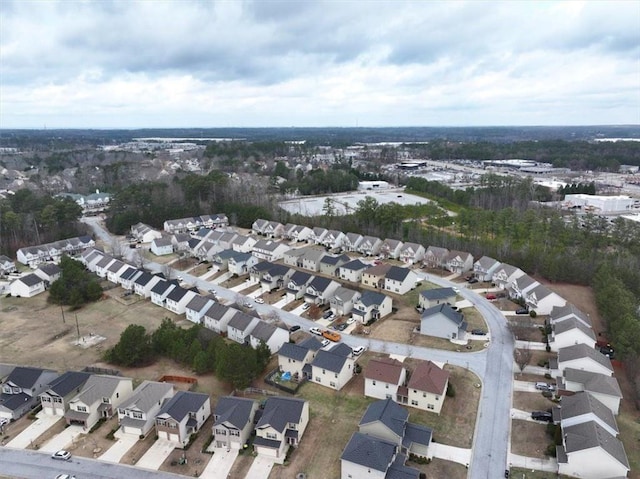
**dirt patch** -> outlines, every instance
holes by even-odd
[[[531,392],[515,391],[513,397],[513,408],[528,412],[535,411],[546,411],[558,404],[548,398],[544,397],[541,392]]]
[[[468,477],[468,469],[463,465],[453,462],[448,461],[441,459],[435,458],[428,464],[419,464],[409,461],[408,461],[406,465],[417,469],[420,471],[425,473],[427,478],[465,479]]]
[[[196,437],[187,450],[178,449],[174,449],[160,467],[159,470],[193,477],[197,477],[211,460],[212,454],[208,453],[203,453],[202,450],[205,444],[212,437],[212,431],[213,419],[211,416],[203,425]]]
[[[547,428],[546,424],[541,424],[520,420],[512,420],[511,451],[512,453],[540,459],[548,458],[545,453],[547,446],[553,442],[553,438],[546,432]]]
[[[118,426],[118,418],[114,416],[100,425],[92,432],[78,436],[68,448],[69,451],[78,456],[90,458],[96,458],[102,454],[114,444],[115,440],[106,438],[110,431]]]
[[[148,434],[146,438],[142,440],[138,440],[125,454],[120,461],[121,464],[135,465],[138,460],[146,453],[156,440],[156,435],[152,432],[153,433]]]

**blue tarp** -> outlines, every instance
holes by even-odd
[[[282,374],[281,379],[287,381],[291,379],[291,374],[290,372],[286,372]]]

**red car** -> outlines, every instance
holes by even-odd
[[[486,299],[489,300],[496,300],[497,298],[495,294],[486,294]]]

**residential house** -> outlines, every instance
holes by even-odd
[[[468,271],[472,270],[474,262],[473,256],[467,252],[455,251],[451,250],[446,258],[444,268],[452,273],[462,274]]]
[[[310,284],[315,277],[309,273],[301,271],[296,271],[290,277],[286,288],[287,302],[289,302],[303,298],[306,291],[307,285]]]
[[[211,257],[211,262],[216,271],[224,271],[228,270],[229,259],[239,253],[232,249],[225,249],[217,252]]]
[[[312,233],[309,236],[307,240],[309,244],[322,244],[323,241],[328,232],[327,228],[315,227],[312,229]]]
[[[186,306],[185,309],[186,318],[190,321],[197,324],[201,324],[203,322],[203,318],[205,314],[214,303],[215,301],[207,297],[203,296],[199,294],[195,294]]]
[[[193,238],[187,233],[177,233],[171,236],[171,240],[174,251],[181,252],[186,252],[190,250],[189,241]]]
[[[315,383],[335,390],[339,390],[347,384],[354,374],[355,361],[353,357],[351,348],[341,343],[337,343],[329,350],[319,350],[311,363],[312,370],[310,380]]]
[[[171,237],[162,237],[160,238],[156,238],[151,241],[150,251],[156,256],[160,256],[172,254],[174,246]]]
[[[245,444],[247,444],[253,430],[254,420],[259,403],[252,399],[244,398],[233,396],[224,396],[219,399],[214,412],[214,424],[212,428],[213,436],[212,444],[215,449],[242,450]]]
[[[384,289],[395,294],[403,295],[414,289],[419,280],[418,277],[411,269],[397,266],[391,266],[385,276]]]
[[[285,265],[293,267],[302,268],[302,258],[308,249],[319,249],[309,246],[307,247],[295,248],[291,248],[283,254],[283,261]],[[325,250],[319,250],[323,252]]]
[[[591,421],[595,421],[610,434],[615,437],[620,433],[613,413],[607,406],[588,393],[583,391],[570,396],[562,396],[559,405],[552,408],[553,422],[560,425],[563,429],[573,425]]]
[[[160,280],[152,287],[150,296],[152,303],[162,307],[164,307],[167,295],[174,289],[178,286],[173,282],[165,280]]]
[[[270,221],[264,228],[263,233],[266,237],[271,238],[278,238],[282,236],[284,232],[284,225],[278,222],[274,221]]]
[[[317,272],[320,270],[320,266],[322,258],[326,255],[325,251],[321,249],[310,247],[304,248],[304,253],[300,256],[298,258],[297,266],[309,271]]]
[[[76,259],[80,260],[90,272],[95,273],[96,269],[96,263],[106,255],[101,251],[95,248],[89,248],[83,251]]]
[[[252,225],[252,233],[255,235],[260,235],[264,234],[265,229],[269,223],[269,221],[264,219],[256,219]]]
[[[219,334],[227,334],[227,330],[228,324],[232,317],[238,313],[238,310],[219,303],[213,303],[204,314],[203,319],[205,327]]]
[[[145,243],[151,243],[154,239],[158,239],[162,237],[162,232],[158,231],[143,223],[137,223],[131,227],[131,234],[134,238],[140,242]]]
[[[174,388],[171,383],[150,381],[145,380],[134,390],[132,394],[127,400],[123,401],[117,409],[118,417],[118,423],[123,433],[146,437],[148,433],[152,430],[155,424],[156,415],[160,412],[163,404],[175,394]]]
[[[358,247],[363,240],[364,236],[360,234],[354,233],[347,233],[344,238],[342,244],[342,250],[349,252],[358,252]]]
[[[216,229],[223,229],[229,227],[229,220],[226,214],[218,213],[219,214],[207,215],[202,215],[201,219],[203,222],[204,227]]]
[[[400,252],[399,259],[404,263],[408,265],[412,265],[421,262],[424,258],[426,251],[424,246],[414,243],[407,242],[402,245]]]
[[[320,273],[329,276],[337,276],[337,271],[339,267],[351,261],[351,259],[348,255],[344,254],[334,256],[332,255],[326,254],[320,259],[319,270]]]
[[[462,314],[454,310],[447,304],[440,304],[424,310],[421,316],[420,331],[421,334],[453,340],[465,340],[467,325]]]
[[[283,397],[269,397],[266,401],[260,417],[256,425],[256,436],[253,443],[254,449],[259,456],[265,456],[279,464],[284,463],[289,446],[297,447],[306,429],[309,419],[309,402],[300,399]]]
[[[526,274],[517,278],[513,281],[509,290],[509,296],[513,299],[525,299],[527,293],[537,287],[540,283],[536,280],[528,275]]]
[[[95,247],[95,242],[91,237],[85,236],[77,237],[60,240],[52,243],[26,247],[18,249],[16,253],[16,258],[19,263],[35,268],[39,264],[49,262],[58,262],[62,254],[66,254],[73,257],[87,249]]]
[[[565,396],[582,391],[587,392],[610,409],[615,416],[619,413],[620,402],[623,396],[620,388],[617,379],[607,374],[594,373],[589,371],[570,368],[565,368],[561,376],[557,377],[557,394],[561,396]]]
[[[356,259],[342,265],[338,269],[337,276],[344,281],[349,281],[355,283],[360,283],[362,279],[363,272],[367,269],[371,267],[371,265],[364,263],[360,259]]]
[[[108,419],[113,416],[120,404],[131,396],[133,392],[133,379],[124,377],[93,374],[86,382],[81,390],[69,403],[69,408],[65,414],[66,423],[80,425],[89,430],[102,418]]]
[[[365,286],[372,288],[379,289],[384,289],[385,285],[385,280],[387,272],[391,269],[392,265],[384,263],[371,267],[363,271],[361,283]]]
[[[211,414],[211,407],[210,398],[208,394],[186,391],[178,391],[171,399],[164,404],[156,416],[155,422],[156,430],[158,437],[176,443],[178,447],[184,448],[189,442],[191,435],[197,433]]]
[[[91,375],[85,372],[81,372],[67,371],[50,382],[47,389],[39,395],[40,401],[44,414],[63,417],[69,407],[69,401],[75,397],[81,390]]]
[[[553,308],[550,313],[550,324],[556,324],[569,319],[574,319],[580,322],[587,327],[592,328],[592,324],[589,316],[580,310],[571,303],[567,303],[563,306],[557,306]]]
[[[361,242],[359,243],[357,251],[365,256],[373,256],[379,254],[383,244],[383,241],[379,238],[371,236],[364,236]]]
[[[361,296],[361,292],[340,286],[335,291],[330,299],[330,309],[338,316],[348,315],[352,310],[355,302],[359,300]]]
[[[356,479],[360,478],[377,479],[420,479],[420,470],[406,466],[407,456],[400,452],[400,447],[395,443],[366,434],[355,432],[347,444],[341,456],[341,479]]]
[[[281,289],[287,284],[291,276],[295,271],[284,265],[276,264],[270,268],[266,274],[262,276],[261,285],[261,290],[264,292],[269,292]]]
[[[440,414],[445,398],[450,374],[430,361],[420,361],[413,371],[407,384],[408,396],[408,404],[412,407]]]
[[[533,288],[527,291],[524,295],[524,299],[530,310],[535,310],[540,315],[548,315],[554,307],[562,306],[566,304],[566,300],[556,293],[552,291],[544,285],[539,284]]]
[[[278,353],[278,363],[280,371],[285,372],[289,372],[293,378],[301,379],[311,376],[310,367],[308,372],[305,371],[305,366],[311,363],[323,345],[314,337],[310,337],[305,340],[297,344],[293,343],[284,343]]]
[[[134,289],[134,283],[135,279],[139,277],[143,272],[143,271],[136,268],[130,266],[121,273],[118,279],[118,283],[122,286],[122,288],[130,291]]]
[[[228,268],[230,273],[239,276],[245,275],[249,273],[251,267],[258,263],[258,258],[250,253],[236,252],[232,250],[234,254],[229,258],[228,263]]]
[[[108,281],[115,284],[119,284],[119,279],[121,274],[127,269],[131,266],[119,260],[117,260],[112,262],[106,270],[107,276]]]
[[[383,400],[376,401],[370,404],[364,414],[359,424],[359,432],[374,437],[394,443],[400,448],[402,453],[407,455],[412,454],[422,457],[430,458],[429,447],[432,437],[432,429],[409,422],[409,414],[407,410],[389,398]]]
[[[133,282],[134,290],[136,294],[145,298],[149,298],[151,295],[151,291],[154,286],[160,281],[164,281],[160,276],[156,275],[146,272],[142,272]]]
[[[25,297],[27,298],[35,296],[45,291],[45,282],[42,278],[32,272],[15,280],[10,284],[9,289],[11,296],[16,297]]]
[[[164,307],[169,310],[179,315],[186,313],[186,307],[189,303],[197,294],[196,292],[177,286],[170,291],[165,298],[165,302]]]
[[[39,401],[39,395],[47,389],[49,384],[59,375],[56,372],[46,369],[30,367],[16,366],[11,371],[4,380],[1,386],[0,403],[0,419],[16,420],[29,412],[32,408],[36,407]]]
[[[578,344],[558,349],[557,358],[551,358],[549,367],[557,372],[556,376],[561,375],[566,368],[582,370],[612,376],[614,372],[610,359],[599,351],[585,344]]]
[[[630,469],[629,463],[622,442],[612,435],[595,421],[590,421],[562,428],[562,444],[556,447],[556,453],[559,474],[587,479],[618,478],[626,477]]]
[[[288,231],[285,235],[290,240],[297,242],[306,242],[313,233],[312,229],[306,226],[294,225],[294,227]]]
[[[212,215],[205,215],[172,220],[166,220],[164,223],[164,231],[172,234],[198,230],[202,228],[212,228],[217,229],[229,227],[229,220],[225,214],[216,214]]]
[[[45,286],[47,287],[56,280],[60,278],[62,271],[60,267],[55,264],[45,263],[40,265],[35,269],[34,273],[45,281]]]
[[[15,264],[15,262],[8,257],[4,255],[0,255],[0,276],[8,274],[17,271]]]
[[[445,267],[446,261],[449,255],[449,251],[448,249],[435,246],[429,246],[425,252],[425,255],[423,259],[423,265],[428,268],[433,269],[444,269]]]
[[[289,339],[289,331],[264,321],[259,321],[251,331],[249,335],[249,344],[255,349],[257,349],[261,343],[266,344],[272,354],[277,353],[285,343],[288,343]]]
[[[418,303],[419,309],[424,310],[440,304],[446,304],[453,305],[456,301],[457,295],[453,288],[447,287],[443,288],[438,288],[425,290],[421,291],[418,297]]]
[[[282,259],[285,252],[289,250],[289,246],[282,242],[270,240],[260,240],[255,243],[252,253],[257,259],[273,262]]]
[[[250,339],[250,335],[252,331],[261,320],[258,318],[239,311],[230,319],[227,325],[227,332],[228,338],[240,344],[248,344]]]
[[[492,278],[492,282],[495,286],[500,288],[504,290],[509,290],[516,279],[525,275],[524,271],[518,268],[505,263],[502,263],[495,271]]]
[[[317,276],[307,286],[304,296],[306,302],[319,305],[327,304],[330,300],[335,292],[340,287],[340,283],[324,277]]]
[[[249,273],[251,281],[258,283],[261,282],[262,279],[275,264],[271,262],[267,261],[263,261],[257,263],[250,268]]]
[[[375,321],[386,316],[392,312],[392,298],[383,294],[372,291],[364,291],[359,300],[355,302],[352,311],[352,317],[361,323],[366,324],[371,321]]]
[[[106,254],[103,258],[98,261],[95,265],[95,271],[96,275],[102,278],[106,278],[108,270],[112,263],[120,261]]]
[[[251,236],[237,235],[234,239],[231,244],[232,250],[245,253],[251,253],[254,247],[258,240],[254,237]]]
[[[486,256],[483,256],[473,264],[473,276],[480,281],[492,281],[494,274],[502,264],[498,261],[490,257]]]
[[[595,349],[596,341],[596,337],[592,329],[586,326],[581,322],[575,318],[571,318],[557,323],[551,323],[551,334],[548,335],[548,343],[552,351],[557,352],[562,348],[577,344],[585,344]]]
[[[380,399],[386,399],[390,398],[395,401],[406,404],[407,400],[406,382],[407,376],[407,370],[401,362],[395,359],[383,357],[385,358],[371,358],[364,371],[364,376],[365,380],[364,391],[364,396]]]
[[[380,255],[385,258],[394,259],[399,259],[400,253],[403,246],[403,242],[401,241],[390,238],[386,238],[382,244],[380,251]]]

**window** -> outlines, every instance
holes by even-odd
[[[336,387],[336,383],[334,382],[330,382],[330,387],[334,387],[334,388]]]
[[[228,435],[227,434],[226,430],[222,429],[216,429],[216,435],[224,436]]]
[[[82,412],[87,412],[87,410],[86,406],[77,406],[76,409],[77,411]]]
[[[418,406],[418,401],[416,400],[412,400],[411,403],[412,406]]]
[[[434,410],[434,405],[432,404],[428,404],[427,407],[427,409]]]
[[[229,433],[230,436],[235,436],[239,437],[240,435],[240,431],[236,430],[230,430]]]
[[[102,400],[103,403],[109,404],[110,402],[110,398],[106,397],[103,397]]]
[[[267,439],[276,440],[278,439],[277,434],[268,432],[267,431],[266,436]]]
[[[334,375],[335,378],[338,378],[338,374],[336,372]]]
[[[387,389],[389,389],[389,384],[386,384],[385,387]]]
[[[321,378],[320,377],[317,377],[316,376],[315,381],[319,383],[321,382]]]
[[[143,414],[140,412],[131,412],[131,417],[133,417],[135,419],[143,419]]]
[[[376,381],[374,380],[373,379],[372,383],[375,387],[376,384]]]
[[[326,375],[326,372],[324,368],[322,371],[323,376],[325,373]]]
[[[423,398],[426,398],[426,394],[424,391],[422,395],[423,395]]]
[[[437,401],[440,399],[439,396],[436,396],[435,399]]]

